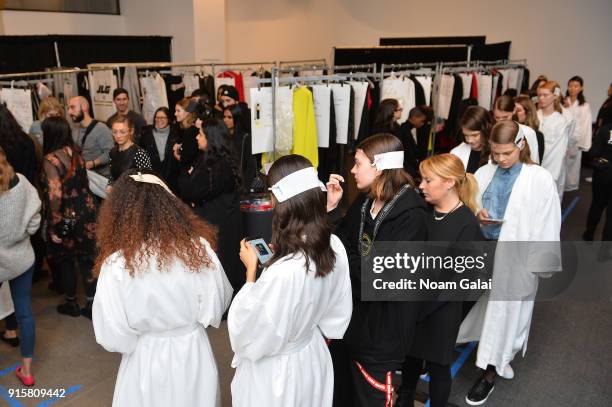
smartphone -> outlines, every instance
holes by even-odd
[[[255,237],[247,237],[246,240],[253,248],[261,264],[265,263],[273,256],[273,252],[269,246],[261,236]]]
[[[504,222],[504,219],[499,219],[487,218],[483,220],[493,223],[496,223],[500,224]]]

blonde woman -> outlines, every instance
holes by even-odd
[[[525,95],[521,95],[514,98],[514,102],[515,106],[514,111],[513,120],[517,121],[518,123],[529,127],[535,131],[538,143],[538,163],[542,162],[545,149],[544,135],[539,129],[540,123],[537,116],[537,108],[531,99]]]
[[[38,111],[38,120],[34,121],[30,127],[29,134],[33,136],[42,148],[43,138],[41,125],[43,120],[49,117],[65,117],[65,111],[63,106],[54,96],[49,96],[41,101]]]

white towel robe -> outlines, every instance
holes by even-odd
[[[315,276],[313,263],[307,274],[302,254],[281,259],[266,269],[256,283],[247,283],[234,298],[228,315],[228,329],[235,356],[231,365],[237,369],[231,385],[233,406],[326,407],[332,405],[334,380],[332,361],[323,336],[330,339],[341,339],[348,326],[352,311],[352,298],[347,255],[342,242],[332,234],[331,245],[336,255],[336,261],[333,271],[323,278]]]
[[[591,148],[592,138],[592,113],[589,105],[585,102],[581,107],[577,100],[567,109],[571,113],[574,119],[573,135],[570,139],[567,156],[567,170],[565,191],[579,190],[582,152],[587,151]]]
[[[215,359],[205,328],[210,325],[218,327],[231,299],[232,288],[218,259],[208,244],[202,239],[207,252],[213,261],[214,267],[206,268],[197,273],[187,271],[182,263],[176,261],[168,270],[158,271],[154,260],[147,266],[143,266],[136,277],[130,277],[123,265],[124,261],[120,255],[114,254],[107,259],[102,267],[93,307],[93,323],[97,342],[109,351],[123,353],[115,388],[113,402],[114,407],[220,406],[219,380]]]
[[[450,152],[450,154],[454,155],[460,158],[463,164],[464,168],[464,170],[467,170],[467,168],[469,161],[469,157],[472,151],[470,145],[465,142],[462,142],[462,143],[453,148]]]
[[[560,202],[562,199],[565,187],[566,169],[566,160],[569,138],[569,125],[564,117],[559,113],[555,111],[549,116],[543,116],[542,111],[538,110],[537,114],[540,124],[539,130],[543,133],[545,142],[544,154],[541,165],[549,171],[556,183]]]
[[[457,342],[462,343],[479,340],[476,365],[484,370],[489,365],[494,365],[499,376],[508,378],[506,367],[518,351],[526,351],[534,304],[533,300],[538,289],[538,277],[548,277],[553,273],[561,270],[561,252],[558,246],[545,246],[551,250],[543,251],[541,245],[498,245],[495,254],[492,291],[482,296],[462,323]],[[498,242],[556,242],[560,241],[561,209],[554,181],[550,173],[540,166],[524,164],[511,192]],[[478,170],[475,175],[479,186],[479,202],[490,183],[497,168],[494,164],[489,163]],[[499,300],[489,300],[490,296]],[[503,293],[513,292],[512,296]]]

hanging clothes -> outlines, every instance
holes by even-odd
[[[349,140],[356,141],[360,129],[362,116],[367,97],[369,82],[348,82],[351,86],[354,93],[353,120],[354,125],[353,137]]]
[[[243,77],[243,84],[245,93],[244,95],[245,99],[245,103],[250,106],[251,105],[250,100],[250,89],[259,87],[257,82],[260,78],[256,76],[246,75],[244,76]]]
[[[454,83],[453,90],[449,112],[447,124],[448,129],[447,136],[451,138],[447,143],[449,149],[454,147],[457,133],[458,133],[458,124],[460,120],[460,117],[458,117],[459,107],[460,103],[463,98],[463,83],[461,77],[455,73],[454,78]]]
[[[211,99],[212,103],[216,103],[216,95],[215,80],[213,76],[211,75],[207,75],[205,76],[200,78],[200,89],[201,89],[207,93]]]
[[[140,105],[141,95],[137,72],[136,67],[132,66],[128,66],[125,70],[123,78],[122,87],[128,91],[129,97],[129,110],[135,112],[139,114],[141,113],[141,107]]]
[[[352,127],[350,123],[351,121],[351,93],[352,89],[351,86],[342,84],[332,84],[332,98],[334,105],[336,124],[336,142],[340,144],[347,144],[349,139],[349,132]]]
[[[362,108],[361,120],[360,121],[359,130],[355,132],[356,138],[354,147],[360,143],[363,139],[367,138],[370,134],[371,123],[370,122],[370,111],[372,104],[372,99],[371,94],[372,90],[372,86],[368,86],[367,91],[366,100]],[[349,152],[354,152],[353,147]]]
[[[434,111],[439,118],[448,119],[454,89],[455,79],[452,75],[446,75],[441,75],[437,81],[438,91],[437,93],[438,99],[433,101],[433,105]]]
[[[429,106],[431,102],[431,97],[433,86],[433,77],[431,76],[416,76],[415,78],[420,84],[423,90],[424,94],[425,102],[424,104]],[[418,101],[417,104],[419,104]]]
[[[477,74],[478,80],[478,102],[480,106],[488,110],[492,109],[491,108],[492,82],[493,79],[491,75],[487,74]]]
[[[273,151],[274,148],[272,116],[272,92],[271,88],[252,88],[250,91],[250,98],[252,102],[251,113],[251,148],[252,154],[259,154]]]
[[[53,74],[53,92],[55,96],[60,102],[64,107],[68,119],[69,119],[67,111],[68,102],[71,97],[77,96],[78,81],[76,73],[68,73],[64,74]],[[68,84],[67,89],[65,89],[65,84]],[[66,90],[70,91],[67,95]]]
[[[175,75],[163,74],[162,78],[164,82],[166,90],[166,94],[168,102],[168,107],[173,111],[177,103],[185,97],[189,97],[191,95],[185,93],[185,87],[182,75]],[[147,120],[153,120],[148,118],[147,118]]]
[[[419,106],[426,105],[425,93],[423,87],[419,81],[418,81],[414,75],[410,75],[409,79],[413,82],[415,91],[415,106]]]
[[[117,77],[114,75],[113,70],[105,70],[101,71],[95,71],[89,72],[89,83],[92,102],[93,114],[96,119],[102,121],[106,121],[116,110],[113,100],[113,93],[117,87]],[[64,85],[64,90],[65,94],[69,92]]]
[[[162,77],[157,73],[151,74],[153,75],[141,77],[140,80],[143,97],[142,115],[146,119],[148,124],[152,124],[154,113],[159,107],[169,107],[165,83]]]
[[[186,97],[190,97],[193,93],[195,91],[200,89],[200,76],[195,73],[184,73],[182,76],[184,87],[185,85],[184,94]]]
[[[328,95],[328,102],[326,103],[322,103],[320,98],[325,97],[325,94],[319,96],[319,106],[324,107],[322,106],[328,105],[328,118],[327,123],[328,127],[326,131],[327,135],[328,143],[326,147],[318,147],[319,156],[318,177],[323,182],[327,182],[331,173],[342,174],[339,169],[339,163],[338,156],[339,146],[336,142],[336,129],[335,110],[331,90]],[[317,86],[325,86],[331,89],[328,85],[314,85]],[[318,116],[317,118],[317,125],[319,129]],[[316,103],[314,108],[317,108]]]
[[[235,86],[238,92],[239,96],[239,101],[245,101],[244,90],[243,77],[241,73],[239,73],[232,71],[226,71],[218,74],[216,78],[231,78],[235,80],[233,86]]]
[[[381,100],[390,99],[396,99],[399,103],[403,110],[400,118],[398,121],[400,124],[406,121],[408,117],[409,110],[415,107],[415,89],[414,84],[411,80],[404,77],[399,78],[399,77],[392,76],[383,80]]]
[[[462,91],[463,99],[469,98],[471,93],[472,81],[472,75],[468,73],[460,73],[459,75],[461,79],[462,85]]]
[[[8,109],[13,115],[23,130],[27,134],[33,122],[33,113],[31,95],[31,89],[7,88],[2,88],[0,91],[0,103],[6,103]]]
[[[477,100],[478,100],[478,77],[476,73],[472,73],[472,81],[471,85],[470,98]]]
[[[323,148],[328,148],[330,145],[330,104],[332,104],[331,95],[331,86],[320,84],[312,86],[315,116],[317,131],[318,147]],[[333,140],[335,143],[335,136]]]
[[[294,116],[295,106],[293,89],[289,86],[281,86],[276,88],[276,141],[275,139],[276,152],[282,155],[289,154],[294,147],[294,123],[295,125]]]
[[[317,129],[315,117],[313,94],[308,88],[303,86],[297,88],[293,93],[293,114],[294,118],[293,133],[293,148],[292,153],[304,156],[312,163],[313,167],[318,168],[318,150]]]

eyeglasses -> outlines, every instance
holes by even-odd
[[[155,117],[155,120],[168,120],[168,117],[164,116],[159,116]]]
[[[403,110],[404,109],[400,107],[400,108],[395,109],[396,112],[402,112]]]

